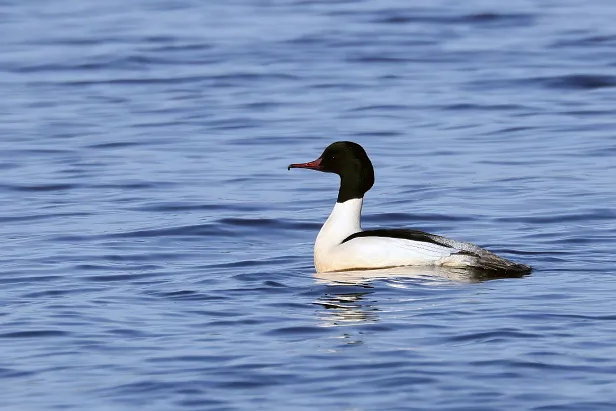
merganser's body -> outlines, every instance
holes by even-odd
[[[529,266],[507,260],[471,243],[461,242],[416,230],[397,229],[391,230],[382,229],[363,231],[360,224],[360,218],[364,195],[374,184],[374,172],[370,160],[362,147],[353,142],[338,142],[329,145],[318,159],[310,163],[292,164],[289,168],[306,168],[339,174],[341,181],[337,202],[332,212],[318,234],[314,249],[314,261],[317,272],[326,272],[365,269],[375,269],[405,266],[439,266],[493,270],[515,274],[530,272]]]

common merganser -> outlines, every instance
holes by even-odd
[[[406,266],[437,266],[480,269],[514,274],[529,273],[532,267],[502,258],[489,251],[468,242],[461,242],[421,231],[408,229],[389,229],[361,230],[360,219],[364,195],[374,185],[374,172],[372,164],[365,151],[358,143],[343,141],[330,144],[318,159],[308,163],[292,164],[287,168],[303,168],[338,174],[340,178],[340,186],[336,203],[333,210],[318,234],[314,248],[314,262],[317,273],[326,272],[369,269],[377,269]]]

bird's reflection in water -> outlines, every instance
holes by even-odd
[[[336,292],[328,293],[318,299],[315,303],[324,307],[327,311],[321,313],[320,319],[324,321],[326,326],[351,325],[355,323],[376,322],[380,319],[377,314],[378,310],[373,304],[373,302],[363,299],[371,294],[371,292]]]
[[[459,269],[440,267],[397,267],[388,269],[317,273],[313,274],[317,283],[327,285],[326,293],[314,303],[327,309],[319,314],[325,326],[338,326],[379,321],[377,300],[368,298],[375,293],[371,282],[377,280],[388,280],[390,286],[398,288],[408,288],[419,282],[423,285],[449,285],[457,283],[479,283],[491,280],[510,278],[520,278],[528,275],[512,274],[494,271]]]
[[[453,282],[464,283],[478,283],[492,280],[508,278],[520,278],[530,275],[528,274],[511,273],[496,271],[469,269],[460,269],[444,267],[412,267],[396,267],[384,269],[315,273],[314,276],[317,283],[335,285],[361,285],[365,286],[369,285],[371,281],[384,279],[421,280],[423,285],[427,282],[442,283],[440,284]]]

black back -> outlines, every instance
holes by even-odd
[[[343,240],[342,244],[355,238],[364,237],[386,237],[410,240],[414,241],[425,242],[434,244],[450,248],[453,248],[445,243],[439,241],[437,237],[425,232],[419,230],[403,229],[377,229],[373,230],[367,230],[352,234]]]
[[[354,198],[363,198],[364,194],[374,185],[374,172],[372,164],[365,151],[359,144],[347,141],[332,143],[326,148],[321,156],[320,171],[335,173],[340,176],[341,182],[337,202],[341,203]]]

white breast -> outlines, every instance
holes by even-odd
[[[317,272],[326,272],[356,269],[368,269],[403,266],[424,265],[440,265],[445,259],[458,251],[456,249],[431,243],[388,237],[358,237],[344,243],[341,242],[350,235],[361,231],[360,220],[363,199],[353,199],[345,202],[336,204],[331,214],[319,233],[315,245],[314,253],[315,265]]]
[[[352,199],[342,203],[336,203],[333,210],[318,234],[315,244],[314,251],[315,266],[318,272],[332,271],[331,267],[335,266],[335,255],[343,240],[350,235],[361,231],[360,220],[363,199]]]

